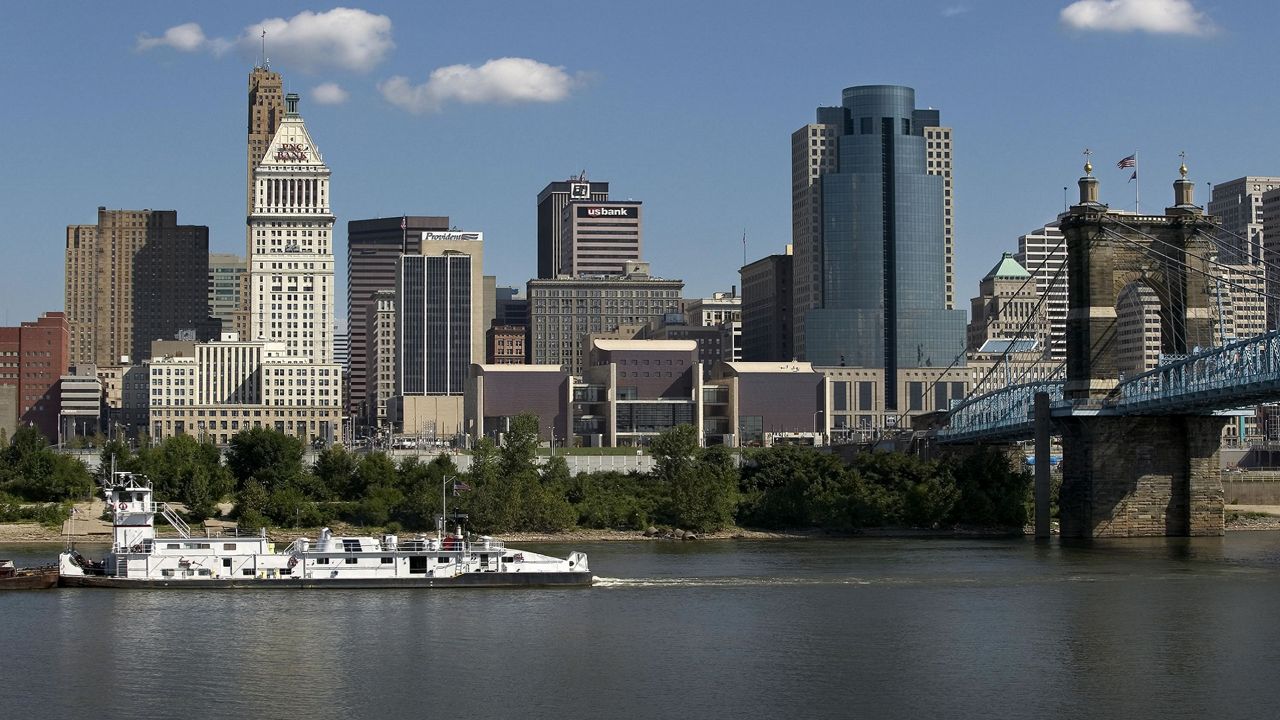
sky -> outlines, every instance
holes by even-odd
[[[915,87],[918,107],[935,107],[954,132],[955,236],[958,304],[966,309],[981,277],[1026,233],[1054,219],[1081,174],[1084,148],[1091,148],[1104,203],[1132,210],[1136,186],[1115,162],[1136,151],[1143,209],[1169,206],[1182,151],[1202,204],[1211,184],[1246,175],[1280,175],[1275,126],[1280,100],[1266,57],[1280,23],[1280,3],[1262,0],[947,0],[760,3],[682,0],[591,4],[545,0],[537,2],[365,2],[347,7],[309,3],[82,2],[5,4],[0,39],[0,324],[12,325],[62,307],[65,227],[96,221],[96,207],[177,209],[179,222],[210,227],[210,251],[243,253],[247,76],[261,54],[260,30],[267,28],[267,57],[301,99],[300,112],[331,170],[338,278],[337,315],[344,316],[346,221],[403,214],[446,215],[461,229],[485,232],[485,273],[520,288],[536,271],[536,195],[548,182],[586,171],[590,179],[610,182],[612,198],[644,201],[643,253],[657,276],[684,279],[688,298],[737,285],[745,233],[749,261],[784,250],[791,233],[790,135],[853,84],[897,84]]]

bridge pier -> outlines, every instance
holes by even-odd
[[[1217,416],[1075,416],[1056,418],[1062,431],[1063,457],[1063,482],[1059,499],[1061,536],[1083,538],[1158,536],[1219,536],[1224,533],[1223,496],[1219,458],[1221,431],[1228,418]]]

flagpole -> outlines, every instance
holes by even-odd
[[[1134,163],[1135,203],[1135,213],[1140,215],[1140,179],[1138,176],[1137,151],[1133,153]]]

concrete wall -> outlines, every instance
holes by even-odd
[[[1223,491],[1225,502],[1229,504],[1252,505],[1280,505],[1280,472],[1245,472],[1241,473],[1223,473]]]

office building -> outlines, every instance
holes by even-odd
[[[829,409],[832,437],[835,442],[858,442],[874,439],[883,433],[911,427],[912,419],[920,415],[945,410],[953,403],[966,399],[972,380],[972,370],[966,366],[910,368],[902,369],[890,381],[884,368],[825,366],[813,368],[830,379],[831,399]],[[892,396],[899,398],[898,407],[887,404],[886,398]]]
[[[1216,245],[1219,251],[1218,261],[1227,265],[1263,264],[1263,196],[1266,192],[1280,188],[1280,177],[1246,176],[1212,186],[1211,196],[1206,209],[1208,214],[1218,217],[1221,223]]]
[[[96,373],[96,367],[90,364],[73,366],[58,380],[59,396],[59,442],[65,442],[71,438],[87,438],[99,433],[103,428],[103,391],[102,384]]]
[[[1263,211],[1263,251],[1264,265],[1267,269],[1266,273],[1267,297],[1267,328],[1272,331],[1280,327],[1280,271],[1271,269],[1280,268],[1280,187],[1263,193],[1262,205]]]
[[[333,227],[334,219],[330,207],[330,172],[298,112],[298,95],[290,93],[286,97],[285,114],[267,151],[255,170],[254,208],[248,218],[250,240],[248,259],[250,278],[250,339],[283,344],[288,355],[316,364],[332,364],[334,348],[334,283]]]
[[[710,298],[703,298],[685,299],[684,304],[684,312],[688,324],[699,326],[718,326],[725,322],[741,321],[742,317],[742,298],[738,296],[736,286],[728,292],[714,292]]]
[[[642,236],[642,204],[637,201],[586,202],[572,201],[562,208],[560,242],[561,246],[560,275],[572,277],[593,276],[614,276],[622,274],[626,263],[640,260]]]
[[[828,407],[829,379],[805,362],[719,362],[714,365],[702,390],[704,436],[709,445],[715,440],[730,446],[770,446],[781,443],[813,445],[823,445],[831,431]]]
[[[241,291],[244,286],[247,264],[244,258],[234,254],[220,253],[210,253],[208,260],[208,314],[222,321],[222,327],[230,331],[236,321],[236,314],[242,305]]]
[[[352,402],[361,408],[361,417],[368,420],[367,425],[374,428],[386,428],[388,403],[395,391],[395,329],[396,325],[395,294],[393,290],[375,291],[367,305],[364,325],[367,333],[367,366],[366,397],[362,399],[353,398]]]
[[[266,154],[269,146],[281,124],[285,113],[282,75],[270,70],[265,64],[253,67],[248,80],[248,123],[246,179],[246,213],[252,213],[254,208],[254,172]]]
[[[508,365],[513,364],[526,364],[526,338],[527,328],[524,324],[516,325],[499,324],[496,320],[486,331],[486,351],[485,356],[486,364]]]
[[[1067,245],[1057,223],[1049,223],[1018,238],[1018,250],[1013,257],[1034,279],[1036,297],[1045,297],[1045,307],[1049,325],[1049,357],[1053,363],[1066,363],[1066,331],[1068,304],[1068,289],[1069,271],[1067,265]]]
[[[149,426],[151,439],[160,440],[184,433],[225,446],[238,431],[261,427],[272,428],[318,446],[341,438],[341,367],[332,363],[314,363],[295,354],[281,341],[242,341],[233,333],[225,333],[219,341],[206,343],[175,341],[156,342],[146,367],[149,381]]]
[[[96,225],[67,225],[65,256],[65,308],[71,334],[71,364],[113,365],[128,357],[135,362],[145,357],[154,339],[173,339],[180,331],[202,332],[208,324],[208,227],[177,224],[176,211],[130,210],[110,210],[99,206]]]
[[[625,325],[643,325],[668,313],[680,313],[683,281],[655,278],[650,275],[648,263],[628,262],[623,275],[609,278],[572,278],[536,279],[528,281],[527,294],[530,303],[529,358],[531,364],[564,365],[574,375],[583,371],[583,339],[590,333],[608,332]]]
[[[396,275],[396,388],[388,412],[391,423],[401,432],[412,434],[433,434],[437,437],[454,436],[464,431],[462,399],[470,366],[484,357],[484,323],[483,234],[475,232],[424,233],[421,255],[403,255]]]
[[[1039,303],[1034,278],[1008,253],[1004,253],[1001,260],[979,282],[980,295],[971,299],[971,319],[967,331],[967,349],[972,352],[978,350],[989,340],[1031,340],[1039,347],[1047,347],[1049,330],[1047,310],[1044,303]]]
[[[520,289],[513,287],[495,287],[495,315],[494,322],[503,325],[518,325],[526,328],[528,322],[528,315],[529,307],[527,298],[519,297]]]
[[[448,216],[408,216],[348,221],[347,244],[347,312],[350,349],[349,369],[350,401],[348,412],[361,425],[376,424],[377,416],[370,416],[372,406],[364,406],[364,400],[376,392],[369,379],[372,348],[368,323],[369,310],[375,303],[375,293],[388,292],[394,294],[397,262],[402,254],[421,254],[423,234],[449,230]]]
[[[68,319],[63,312],[45,312],[36,321],[26,321],[15,327],[0,327],[0,433],[7,441],[20,425],[31,425],[40,430],[50,442],[56,442],[58,437],[60,399],[59,392],[59,378],[67,372],[70,340]]]
[[[821,242],[822,291],[821,304],[805,313],[805,359],[819,366],[883,367],[888,377],[896,377],[901,369],[963,364],[966,312],[948,307],[945,194],[947,179],[929,164],[930,142],[925,130],[938,126],[937,112],[915,110],[913,89],[894,86],[846,87],[841,114],[847,119],[846,134],[837,137],[837,170],[821,175],[823,232]],[[898,410],[897,382],[886,384],[885,407]]]
[[[788,245],[786,253],[767,256],[742,267],[740,273],[742,292],[742,330],[741,353],[743,361],[780,361],[794,358],[791,329],[793,318],[791,311],[793,267],[792,246]]]
[[[895,116],[865,113],[882,109],[875,104],[894,95],[915,94],[911,89],[889,86],[865,86],[845,89],[841,107],[817,107],[815,122],[806,125],[792,133],[792,244],[794,248],[792,322],[795,350],[803,356],[808,346],[806,339],[806,319],[809,310],[823,307],[828,285],[840,286],[845,281],[830,276],[827,268],[824,233],[830,226],[824,207],[823,177],[832,173],[864,172],[879,162],[875,156],[862,158],[862,170],[855,170],[850,163],[859,153],[851,149],[846,161],[844,145],[855,136],[872,134],[872,127]],[[941,124],[940,113],[934,109],[913,109],[914,98],[897,103],[898,121],[908,120],[910,130],[901,134],[919,137],[923,145],[923,172],[941,179],[943,303],[946,309],[955,309],[952,154],[953,130]],[[853,113],[855,102],[861,102],[860,113]],[[872,124],[864,128],[864,120]]]
[[[473,440],[486,437],[498,442],[509,429],[514,418],[523,414],[532,414],[538,418],[539,436],[542,441],[562,445],[572,436],[570,410],[571,377],[561,366],[553,365],[474,364],[469,375],[465,400],[467,432]]]
[[[584,173],[564,181],[552,181],[537,195],[537,278],[548,279],[564,274],[561,267],[562,253],[563,210],[570,201],[604,202],[608,200],[609,182],[588,181]]]
[[[592,345],[582,373],[582,382],[573,384],[573,432],[584,446],[645,446],[652,438],[677,425],[694,425],[702,436],[701,398],[703,377],[697,357],[697,343],[685,340],[596,340]]]
[[[1250,338],[1266,333],[1266,272],[1263,265],[1259,264],[1232,265],[1222,264],[1213,266],[1210,271],[1215,275],[1213,296],[1215,313],[1217,317],[1217,342],[1221,344]]]

